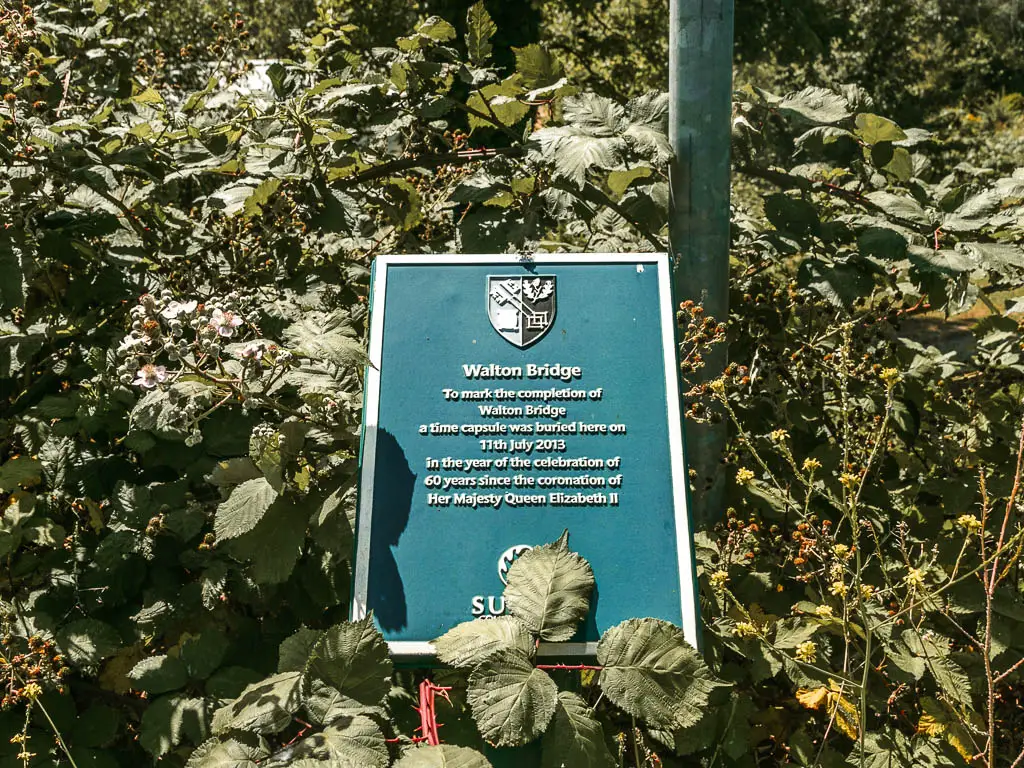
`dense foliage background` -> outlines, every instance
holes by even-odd
[[[346,622],[368,268],[377,253],[664,250],[667,236],[665,2],[550,0],[528,4],[393,0],[298,2],[7,0],[0,11],[0,676],[0,765],[252,767],[257,766],[586,766],[1010,766],[1022,763],[1021,486],[1024,229],[1021,9],[1017,0],[737,1],[731,317],[711,318],[690,303],[680,307],[682,375],[711,382],[692,387],[688,417],[729,423],[727,512],[696,531],[706,645],[701,659],[669,624],[642,619],[608,630],[593,669],[566,671],[536,662],[536,641],[565,641],[586,612],[595,574],[564,538],[516,562],[510,575],[508,618],[464,625],[438,641],[451,703],[437,701],[447,747],[415,746],[417,671],[395,671],[372,624]],[[714,345],[728,344],[728,369],[708,372],[702,362]]]

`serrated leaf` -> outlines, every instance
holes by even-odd
[[[455,39],[456,35],[456,30],[450,23],[438,16],[431,16],[422,23],[416,30],[417,33],[425,36],[435,41],[444,42]]]
[[[661,619],[630,619],[606,631],[598,644],[597,653],[598,662],[604,667],[599,678],[601,688],[611,701],[628,713],[657,727],[672,730],[689,726],[699,720],[716,683],[697,651],[687,644],[681,629]]]
[[[814,87],[809,87],[797,92],[789,94],[782,98],[778,105],[780,111],[794,115],[813,123],[826,124],[832,124],[840,122],[850,117],[849,106],[845,98],[824,88]]]
[[[303,696],[310,715],[323,722],[328,722],[344,714],[379,707],[391,688],[392,663],[389,657],[387,644],[369,616],[362,620],[338,624],[325,631],[313,646],[303,678]]]
[[[530,44],[521,48],[513,47],[516,63],[516,69],[521,78],[522,86],[528,90],[532,90],[546,87],[556,83],[564,75],[564,69],[551,53],[536,44]]]
[[[294,634],[282,641],[279,649],[278,672],[299,671],[304,670],[312,652],[314,645],[323,632],[309,628],[302,626]]]
[[[166,655],[157,655],[142,660],[129,672],[128,677],[135,682],[133,687],[151,694],[157,694],[179,689],[188,681],[189,676],[185,666],[178,658]]]
[[[932,223],[929,216],[916,200],[912,198],[883,191],[875,191],[865,195],[866,199],[878,207],[886,214],[898,220],[911,222],[917,224],[928,225]]]
[[[481,734],[487,741],[496,746],[515,746],[528,743],[545,731],[555,711],[558,691],[555,682],[542,670],[537,669],[518,652],[504,651],[494,655],[480,665],[471,675],[469,681],[468,698],[474,719]]]
[[[550,726],[545,733],[542,740],[541,768],[614,768],[617,764],[607,747],[602,726],[585,701],[576,694],[568,691],[563,691],[558,694],[557,706]]]
[[[293,768],[386,768],[390,761],[387,745],[383,734],[378,724],[366,716],[356,715],[343,717],[320,732],[307,737],[295,745],[292,760],[289,764]]]
[[[393,768],[493,768],[485,756],[475,750],[466,747],[444,744],[435,746],[427,745],[420,745],[409,750],[395,763]]]
[[[519,99],[523,92],[518,82],[510,78],[501,82],[487,85],[471,94],[467,100],[467,105],[479,114],[469,114],[470,129],[493,127],[496,123],[500,126],[512,126],[517,124],[529,113],[530,107]]]
[[[856,127],[855,134],[865,142],[871,145],[882,142],[892,142],[905,140],[907,137],[903,130],[891,120],[874,114],[866,113],[856,115],[855,122]]]
[[[250,218],[260,215],[263,207],[273,196],[281,185],[282,179],[271,178],[263,181],[245,198],[242,210],[243,215]]]
[[[291,574],[301,554],[306,537],[309,510],[302,501],[281,495],[272,503],[252,530],[239,536],[230,542],[230,551],[237,559],[250,562],[249,575],[257,584],[275,584],[285,582]]]
[[[966,761],[970,762],[973,756],[981,752],[983,746],[975,742],[971,735],[971,731],[956,715],[950,708],[931,697],[924,696],[920,698],[920,703],[922,712],[917,726],[917,733],[945,739]]]
[[[627,125],[622,135],[633,145],[636,151],[654,158],[658,163],[665,163],[672,158],[673,152],[668,136],[668,95],[664,93],[650,93],[630,100],[626,105],[624,118]]]
[[[212,738],[202,743],[193,753],[186,764],[185,768],[256,768],[259,762],[271,754],[265,740],[253,734],[240,732],[227,739]]]
[[[139,742],[145,750],[156,758],[160,757],[178,746],[188,738],[197,744],[208,737],[208,716],[206,702],[200,698],[192,698],[181,695],[168,695],[155,700],[146,709],[142,717]]]
[[[339,311],[328,313],[315,311],[304,313],[300,320],[287,328],[284,333],[284,338],[294,351],[304,356],[317,360],[322,360],[338,366],[355,367],[362,365],[366,359],[366,355],[358,335],[345,314]]]
[[[903,641],[914,655],[922,658],[931,674],[941,689],[950,699],[968,708],[972,706],[972,689],[970,679],[963,669],[950,658],[951,643],[948,639],[936,634],[923,635],[914,630],[905,630],[901,636]]]
[[[465,37],[467,50],[471,62],[478,64],[485,62],[491,55],[493,47],[489,40],[497,31],[497,26],[486,9],[483,0],[468,8],[467,17],[467,29]]]
[[[935,249],[923,246],[911,246],[908,251],[911,262],[920,268],[933,272],[954,276],[963,273],[972,271],[978,267],[979,263],[976,257],[968,252],[951,249]]]
[[[189,677],[195,680],[205,680],[220,666],[223,661],[229,646],[229,642],[223,633],[210,628],[198,635],[187,639],[182,643],[179,658],[187,670]]]
[[[205,477],[212,484],[221,487],[234,486],[246,481],[260,477],[261,473],[249,456],[239,458],[233,458],[218,462],[211,473]]]
[[[589,598],[594,586],[594,574],[588,563],[576,553],[568,551],[567,538],[564,534],[558,542],[536,547],[520,556],[511,566],[504,595],[509,611],[532,632],[549,641],[566,641],[574,635],[579,624],[589,612]]]
[[[433,642],[439,661],[456,667],[470,668],[504,650],[517,651],[527,658],[532,655],[534,648],[534,639],[525,625],[518,619],[512,616],[501,616],[487,619],[480,618],[457,625]]]
[[[233,489],[229,498],[218,506],[214,521],[214,530],[218,540],[235,538],[251,531],[255,528],[276,499],[278,495],[266,479],[261,477],[245,481]]]
[[[0,470],[0,491],[7,492],[15,491],[20,487],[29,487],[38,483],[42,479],[43,465],[39,460],[26,456],[19,456],[4,463]]]
[[[289,672],[275,675],[248,686],[236,700],[218,710],[213,716],[212,731],[218,734],[231,730],[250,730],[262,734],[276,733],[288,726],[301,704],[300,691],[302,674],[298,672]]]
[[[118,632],[108,624],[95,619],[85,618],[70,623],[57,632],[58,643],[70,659],[81,665],[94,665],[106,658],[115,654],[122,646],[122,641]]]

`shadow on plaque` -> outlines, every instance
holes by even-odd
[[[393,435],[385,430],[377,429],[374,489],[374,504],[369,564],[368,606],[373,612],[378,624],[384,631],[399,631],[407,625],[407,607],[404,587],[392,549],[398,542],[408,524],[416,478],[409,465],[403,449]]]

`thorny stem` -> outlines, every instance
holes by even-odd
[[[994,549],[991,567],[987,574],[983,572],[983,581],[985,585],[985,628],[983,656],[987,683],[987,696],[988,732],[986,750],[988,768],[995,768],[996,742],[995,691],[997,681],[992,669],[991,655],[992,639],[993,606],[995,591],[1002,577],[999,571],[999,558],[1005,547],[1008,524],[1019,494],[1024,463],[1024,424],[1022,424],[1018,447],[1018,453],[1013,486],[1007,502],[998,539]],[[981,534],[984,542],[984,527]]]

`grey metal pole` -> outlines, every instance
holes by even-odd
[[[706,313],[723,322],[727,321],[730,208],[730,153],[734,16],[734,0],[670,0],[669,84],[670,104],[670,140],[676,156],[670,168],[670,246],[673,259],[673,286],[677,300],[702,302]],[[721,515],[724,483],[720,460],[726,434],[724,425],[703,425],[687,424],[687,451],[690,467],[697,474],[693,501],[697,520],[713,519]],[[724,367],[726,360],[724,348],[710,359],[700,375],[703,381],[718,376]]]

